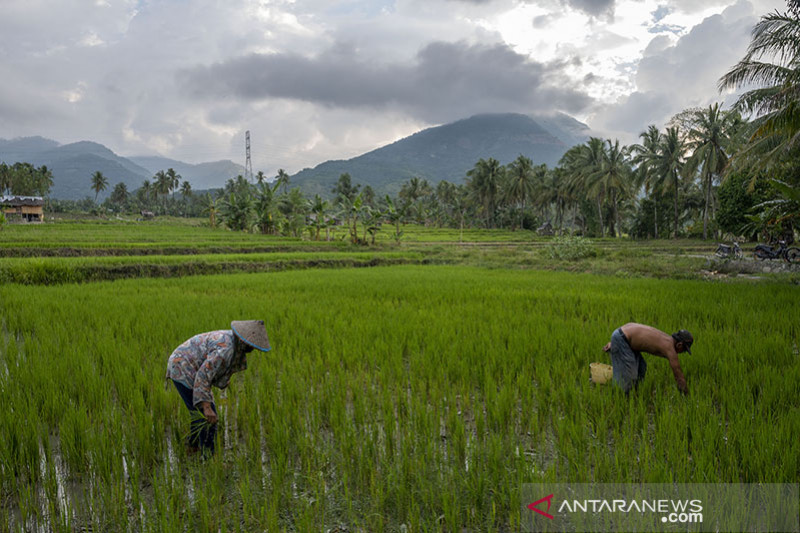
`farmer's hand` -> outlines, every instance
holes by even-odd
[[[609,342],[603,347],[603,351],[605,352],[609,352],[611,347],[611,343]]]
[[[689,392],[688,387],[685,381],[683,381],[678,383],[678,387],[680,391],[684,396],[688,396]]]
[[[212,408],[210,402],[203,402],[201,405],[202,411],[208,423],[213,425],[217,423],[218,419],[217,415]]]

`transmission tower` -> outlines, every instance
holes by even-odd
[[[245,176],[244,176],[247,181],[252,181],[253,177],[253,173],[251,157],[250,131],[248,129],[246,132],[246,155]]]

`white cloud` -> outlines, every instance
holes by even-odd
[[[618,136],[626,142],[630,142],[651,123],[662,128],[671,116],[689,107],[704,106],[723,99],[717,92],[717,80],[740,59],[749,43],[750,30],[758,18],[748,0],[740,0],[720,13],[708,17],[674,42],[664,35],[653,38],[643,53],[636,70],[635,81],[636,90],[613,104],[599,107],[591,118],[594,128],[613,136]]]

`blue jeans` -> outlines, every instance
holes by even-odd
[[[208,423],[205,418],[199,406],[193,405],[193,390],[178,382],[179,381],[172,380],[177,390],[190,412],[191,420],[190,432],[187,439],[187,444],[191,447],[199,448],[203,455],[213,455],[215,451],[215,440],[217,425]],[[216,414],[216,409],[213,403],[210,404],[212,409]]]
[[[620,327],[612,333],[611,342],[611,356],[613,371],[613,379],[626,393],[643,379],[646,373],[647,365],[640,352],[632,350]]]

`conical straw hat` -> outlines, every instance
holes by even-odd
[[[268,352],[271,348],[263,320],[247,320],[245,321],[231,321],[231,327],[235,335],[241,340],[254,348],[264,352]]]

